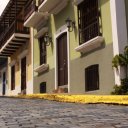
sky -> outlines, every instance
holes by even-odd
[[[1,15],[9,0],[0,0],[0,15]]]

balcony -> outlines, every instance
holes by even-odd
[[[22,20],[16,19],[18,20],[16,20],[8,27],[2,32],[4,33],[1,33],[0,38],[0,56],[7,56],[7,57],[12,55],[16,50],[24,44],[26,43],[26,42],[29,38],[29,29],[23,26],[24,21]]]
[[[48,14],[44,13],[38,12],[38,7],[36,5],[36,1],[35,0],[33,1],[34,0],[29,0],[24,9],[25,14],[24,19],[24,26],[28,27],[32,27],[37,28],[38,26],[39,25],[43,22],[48,19]]]
[[[34,72],[41,73],[47,71],[49,67],[49,64],[43,64],[33,70],[36,71]]]
[[[74,49],[78,52],[85,53],[96,49],[100,47],[104,41],[104,37],[103,39],[102,34],[100,31],[99,21],[98,20],[93,23],[84,28],[82,27],[81,31],[80,29],[79,32],[79,46]]]
[[[104,41],[104,38],[102,36],[98,36],[82,44],[75,48],[75,49],[77,52],[86,53],[97,48],[101,46],[101,45]]]
[[[58,13],[67,5],[68,1],[69,0],[54,0],[54,2],[51,2],[51,0],[39,0],[39,7],[38,8],[39,12],[47,12],[51,14],[57,14]]]

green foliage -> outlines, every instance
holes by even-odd
[[[113,59],[112,60],[112,67],[118,68],[118,66],[127,66],[128,64],[128,47],[127,45],[124,49],[124,53],[123,54],[115,55]]]
[[[118,69],[118,66],[121,66],[126,68],[125,72],[126,72],[126,77],[127,78],[121,79],[121,85],[115,85],[114,87],[114,91],[110,94],[120,95],[124,95],[128,94],[128,77],[127,76],[128,76],[127,72],[128,68],[128,47],[127,45],[124,49],[124,53],[123,54],[115,55],[112,61],[112,67],[116,67],[114,68]]]
[[[128,58],[126,58],[126,55],[122,54],[118,54],[120,55],[117,55],[113,58],[112,63],[112,67],[118,68],[118,66],[126,66],[128,63]]]
[[[124,95],[128,94],[128,78],[125,78],[121,80],[121,85],[115,85],[114,87],[114,91],[110,94],[117,95]]]

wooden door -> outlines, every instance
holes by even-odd
[[[14,90],[15,88],[15,66],[12,66],[11,69],[11,90]]]
[[[62,34],[59,38],[58,36],[57,43],[57,55],[58,57],[57,56],[58,60],[58,86],[61,86],[69,84],[68,83],[68,66],[67,51],[67,33]]]
[[[21,91],[26,89],[26,57],[24,57],[21,61]]]
[[[6,85],[6,73],[4,71],[3,76],[3,89],[2,94],[5,95]]]

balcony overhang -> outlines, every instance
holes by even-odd
[[[6,42],[2,47],[0,50],[0,56],[5,56],[9,57],[10,56],[14,53],[15,53],[18,48],[19,50],[19,46],[20,48],[23,44],[27,43],[26,42],[30,37],[30,35],[28,34],[14,33]]]
[[[3,24],[7,24],[8,25],[10,21],[15,19],[15,18],[26,4],[26,2],[29,0],[9,0],[9,1],[1,16],[0,17],[0,24],[3,23]]]
[[[51,2],[51,0],[44,0],[40,6],[38,8],[39,11],[42,12],[47,12],[51,14],[57,14],[58,13],[67,5],[68,1],[69,0],[61,0],[63,1],[58,0],[54,0],[54,2]]]
[[[47,31],[48,33],[48,27],[44,27],[39,31],[38,31],[36,35],[34,37],[38,39],[39,38],[45,34]]]
[[[101,46],[101,45],[104,41],[104,38],[102,36],[98,36],[86,42],[75,48],[76,51],[78,52],[85,53],[95,49]]]
[[[43,13],[35,11],[34,11],[28,19],[24,22],[24,26],[29,27],[37,28],[39,24],[47,20],[48,20],[48,18],[49,14],[47,13]]]

